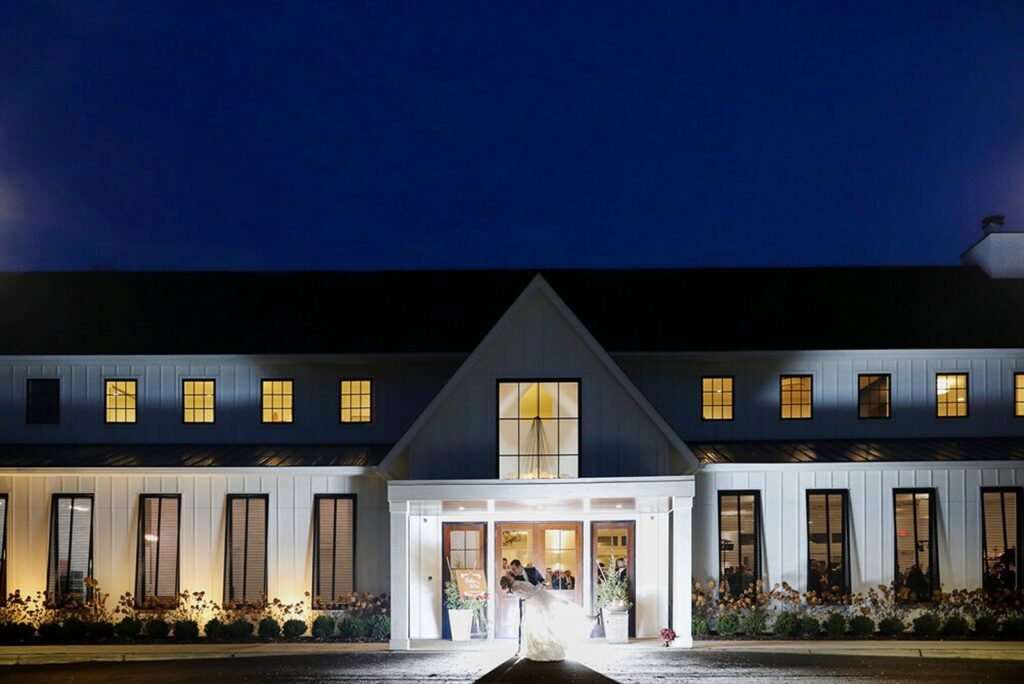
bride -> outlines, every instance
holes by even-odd
[[[572,647],[582,644],[589,635],[594,623],[593,618],[584,614],[582,607],[575,603],[562,598],[554,592],[549,591],[542,585],[534,585],[526,581],[519,581],[507,575],[500,577],[499,586],[509,594],[523,599],[523,612],[521,622],[523,657],[535,661],[554,661],[565,660],[567,651]]]

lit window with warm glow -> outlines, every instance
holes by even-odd
[[[340,387],[340,422],[345,423],[371,423],[371,381],[367,379],[362,380],[341,380]]]
[[[282,380],[278,379],[273,380],[263,379],[261,384],[262,423],[293,423],[293,381],[289,379]]]
[[[579,476],[579,381],[519,381],[498,383],[499,478],[508,479],[574,478]]]
[[[710,376],[702,378],[702,420],[733,420],[733,378],[726,376]]]
[[[1024,373],[1016,373],[1014,376],[1014,397],[1015,415],[1019,417],[1024,417]]]
[[[813,410],[813,377],[809,375],[788,375],[780,377],[780,417],[785,420],[794,419],[811,419]]]
[[[213,423],[215,419],[215,380],[183,380],[183,422],[188,423]]]
[[[137,416],[137,380],[105,380],[105,423],[135,423]]]
[[[968,374],[936,374],[936,414],[938,418],[959,417],[966,417],[968,413]]]
[[[860,374],[858,378],[858,414],[860,418],[867,419],[890,418],[890,374]]]

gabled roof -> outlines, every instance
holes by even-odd
[[[403,435],[380,464],[380,469],[385,476],[390,476],[393,468],[404,455],[406,449],[437,412],[454,390],[477,365],[485,352],[522,307],[535,295],[544,296],[569,325],[615,380],[620,384],[672,446],[684,462],[688,473],[697,469],[698,462],[694,455],[670,426],[591,334],[542,276],[537,274],[462,364],[416,420]]]
[[[538,272],[528,270],[466,271],[286,272],[108,272],[0,273],[0,355],[130,354],[469,353]],[[607,351],[616,352],[756,350],[967,348],[1019,348],[1024,340],[1024,279],[991,279],[976,266],[931,267],[678,269],[624,270],[543,270],[544,276]]]
[[[816,462],[895,462],[1024,460],[1024,437],[1009,438],[932,438],[910,439],[781,441],[743,441],[708,443],[690,443],[691,448],[703,464],[730,463],[750,464]]]

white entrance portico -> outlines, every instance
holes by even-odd
[[[441,639],[443,631],[443,581],[446,529],[466,530],[475,524],[482,542],[473,559],[482,558],[488,586],[488,639],[494,640],[498,613],[497,576],[501,569],[499,531],[515,523],[527,529],[556,529],[568,531],[572,555],[583,559],[573,576],[577,585],[576,598],[585,606],[592,606],[598,555],[594,545],[601,531],[619,524],[630,531],[630,546],[635,599],[635,632],[637,637],[656,637],[661,628],[671,625],[677,633],[676,646],[690,646],[691,529],[694,476],[596,478],[564,480],[396,480],[388,483],[391,543],[391,649],[409,649],[411,640]]]

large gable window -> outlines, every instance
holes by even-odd
[[[140,498],[136,577],[136,600],[140,606],[155,604],[165,605],[173,603],[176,599],[179,583],[179,560],[180,494],[141,494]]]
[[[227,521],[224,602],[229,605],[260,604],[266,600],[267,586],[267,548],[268,494],[243,495],[230,493],[227,500]]]
[[[529,479],[574,478],[579,476],[579,381],[503,381],[498,383],[499,443],[499,477],[505,479]]]
[[[47,591],[58,605],[73,602],[87,601],[91,596],[91,590],[86,581],[92,574],[93,552],[92,544],[93,500],[92,494],[53,494],[50,521],[49,555],[47,574]]]

